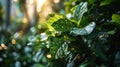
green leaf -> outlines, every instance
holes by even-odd
[[[77,36],[78,35],[87,35],[91,33],[95,27],[96,23],[95,25],[95,22],[93,22],[89,24],[83,28],[73,28],[70,32],[70,34]]]
[[[82,17],[85,12],[87,12],[87,2],[81,2],[78,6],[77,4],[74,14],[74,16],[77,21],[81,20]]]
[[[64,41],[64,38],[62,37],[59,38],[55,37],[51,37],[52,42],[50,42],[51,46],[50,44],[51,48],[50,47],[51,51],[57,51],[58,49]],[[54,53],[54,55],[55,55],[55,54]]]
[[[116,14],[113,14],[112,16],[112,20],[119,24],[120,24],[120,15]]]
[[[54,14],[49,14],[50,17],[54,17],[56,15]]]
[[[33,42],[38,38],[35,36],[29,36],[28,39],[28,41]]]
[[[109,5],[111,3],[112,3],[113,0],[105,0],[101,2],[100,6]]]
[[[114,30],[110,31],[108,31],[108,34],[112,34],[112,35],[116,33],[116,31]]]
[[[62,18],[64,17],[61,15],[57,15],[51,14],[49,15],[50,17],[48,21],[48,25],[49,23],[50,25]]]
[[[80,27],[84,27],[89,24],[87,23],[89,22],[87,18],[83,17],[81,20],[80,25]]]
[[[83,64],[82,64],[78,67],[89,67],[87,66],[91,63],[85,63]]]
[[[91,4],[95,2],[95,0],[89,0],[87,1]]]
[[[55,55],[55,59],[61,58],[68,55],[70,52],[69,50],[68,52],[68,47],[67,43],[63,43],[62,45],[57,51]]]
[[[69,31],[72,27],[76,27],[76,23],[75,23],[71,21],[66,18],[62,18],[56,21],[52,24],[53,27],[56,31],[65,32]]]
[[[38,64],[35,64],[31,67],[46,67],[44,65],[40,64],[36,63]]]
[[[103,61],[107,61],[107,58],[103,52],[101,48],[96,46],[95,48],[94,46],[94,51],[97,57],[101,58]]]

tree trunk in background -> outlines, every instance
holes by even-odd
[[[34,17],[33,15],[34,19],[34,21],[30,24],[33,25],[34,25],[38,22],[39,18],[39,13],[37,11],[37,0],[34,0]]]
[[[23,23],[23,25],[19,27],[18,31],[20,32],[21,30],[23,32],[22,35],[26,32],[27,32],[30,27],[30,21],[27,9],[26,5],[26,1],[23,3],[21,3],[21,7],[23,8],[23,12],[25,16],[25,17],[27,20],[27,22],[25,23]]]
[[[8,30],[10,26],[10,13],[11,9],[10,11],[11,5],[11,0],[6,0],[5,4],[6,2],[5,13],[5,30]]]
[[[30,21],[27,9],[26,4],[27,3],[23,3],[23,5],[22,5],[24,10],[24,14],[27,19],[27,23],[26,23],[23,25],[21,30],[25,31],[24,32],[28,30],[30,26],[28,25],[30,25]]]

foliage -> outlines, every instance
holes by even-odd
[[[115,34],[120,34],[116,32],[120,30],[118,23],[119,25],[119,13],[118,13],[120,10],[118,6],[118,0],[112,1],[114,0],[102,0],[104,1],[89,0],[85,2],[74,0],[76,1],[71,1],[64,3],[67,5],[73,2],[77,5],[71,9],[73,10],[71,11],[70,12],[66,6],[67,9],[70,13],[73,16],[69,17],[64,15],[57,15],[52,14],[49,16],[51,16],[49,20],[47,21],[48,23],[48,30],[44,32],[48,35],[46,40],[44,41],[40,41],[41,43],[45,43],[44,46],[44,47],[38,49],[47,49],[44,51],[48,50],[46,54],[45,52],[45,55],[50,54],[51,56],[52,57],[47,57],[50,61],[48,62],[48,66],[55,67],[61,67],[61,65],[65,67],[87,67],[106,66],[104,67],[118,66],[114,64],[110,64],[115,62],[115,56],[118,51],[118,50],[114,49],[117,47],[115,46],[113,49],[112,47],[114,44],[113,42],[111,45],[111,39],[114,38]],[[113,53],[110,52],[112,49]],[[119,36],[120,36],[120,35],[116,35]],[[33,44],[35,44],[34,42]],[[81,4],[78,4],[79,3]],[[112,9],[113,8],[115,9]]]
[[[44,32],[40,32],[37,30],[42,30],[37,28],[37,24],[35,27],[31,27],[31,31],[28,36],[19,38],[18,39],[11,35],[8,36],[14,39],[18,40],[18,41],[15,46],[10,46],[11,44],[12,45],[9,39],[5,44],[9,44],[10,48],[7,52],[13,53],[12,54],[6,53],[7,54],[8,54],[7,57],[4,57],[4,53],[1,54],[4,59],[3,63],[7,62],[8,64],[2,66],[9,66],[11,63],[11,67],[15,65],[12,65],[15,63],[20,66],[19,64],[24,67],[28,66],[35,67],[84,67],[103,67],[101,66],[108,67],[119,67],[120,59],[119,61],[120,42],[119,37],[120,39],[120,10],[119,6],[120,6],[119,0],[71,0],[67,0],[69,1],[65,2],[66,8],[66,14],[50,14],[50,17],[45,25],[47,29],[44,29]],[[15,55],[19,55],[17,59],[15,57],[11,60],[10,58],[14,56]],[[16,47],[20,44],[22,44],[22,48]],[[7,34],[5,35],[1,34],[6,37],[2,40],[6,40],[4,39],[7,38]],[[14,50],[10,50],[13,49],[15,49]]]

